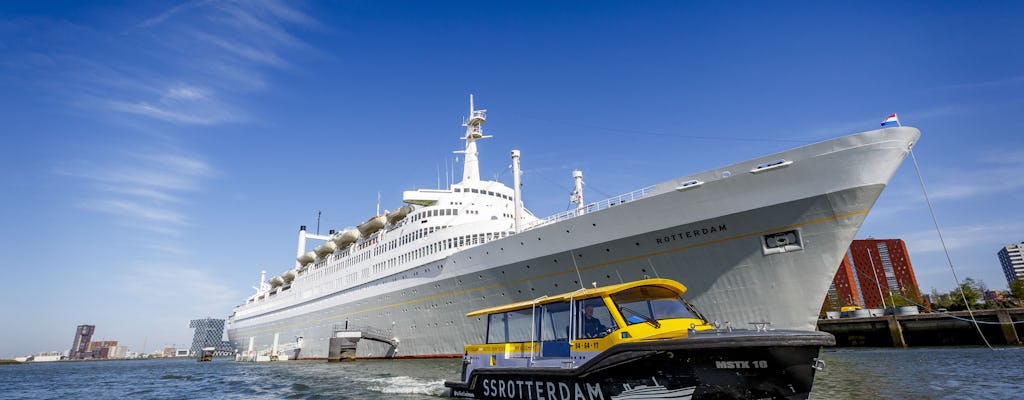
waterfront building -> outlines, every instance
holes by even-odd
[[[28,359],[34,362],[46,362],[59,361],[62,357],[62,352],[56,351],[51,352],[44,352],[38,353]]]
[[[204,318],[190,321],[189,327],[194,329],[194,336],[190,350],[192,355],[200,354],[203,348],[208,347],[215,347],[217,355],[226,355],[231,354],[233,350],[228,341],[222,340],[224,332],[225,319]]]
[[[891,307],[892,303],[884,304],[890,296],[903,296],[916,303],[922,303],[920,292],[905,243],[902,239],[870,239],[854,240],[839,267],[831,286],[824,306],[838,309],[843,306],[858,306],[864,308],[882,308]]]
[[[91,341],[87,347],[87,351],[91,352],[92,351],[106,347],[114,347],[118,346],[118,341]]]
[[[999,259],[1008,284],[1016,280],[1020,280],[1024,279],[1024,241],[1019,244],[1014,244],[1008,245],[1001,249],[997,254]]]
[[[91,356],[90,350],[88,348],[92,336],[95,331],[95,326],[91,325],[79,325],[76,330],[75,338],[71,349],[69,353],[69,358],[76,359],[84,358],[87,356]]]

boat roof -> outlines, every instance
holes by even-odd
[[[535,299],[477,310],[466,314],[466,317],[472,317],[482,315],[501,313],[505,312],[531,308],[536,305],[569,301],[571,299],[582,299],[599,297],[609,295],[633,288],[643,286],[660,286],[677,292],[682,295],[688,289],[682,284],[671,279],[654,278],[634,281],[607,286],[586,289],[582,289],[552,296],[546,296]]]

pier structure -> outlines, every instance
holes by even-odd
[[[967,311],[955,311],[955,312],[929,313],[910,315],[890,315],[856,318],[820,319],[817,325],[819,330],[833,334],[836,338],[836,347],[903,347],[957,345],[980,345],[984,344]],[[994,345],[1020,345],[1022,333],[1024,333],[1024,308],[991,310],[975,310],[973,314],[988,342]]]
[[[356,359],[356,349],[360,340],[364,339],[382,343],[388,345],[388,349],[383,358],[389,358],[394,357],[398,348],[399,340],[392,336],[391,330],[384,330],[366,326],[349,328],[347,323],[343,325],[336,325],[334,331],[334,336],[330,338],[329,345],[328,358],[328,362],[349,361]]]

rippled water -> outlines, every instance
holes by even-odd
[[[171,360],[66,362],[0,366],[0,398],[11,399],[126,398],[139,399],[184,399],[207,398],[242,399],[435,399],[446,394],[442,381],[458,377],[459,359],[426,360],[363,360],[347,363],[329,363],[321,361],[297,361],[273,363],[239,363],[226,359],[218,359],[211,363],[199,363],[191,359]],[[1020,398],[1024,377],[1024,348],[1005,348],[994,351],[983,348],[929,348],[925,349],[842,349],[825,351],[822,355],[827,364],[827,369],[816,377],[811,399],[999,399]]]

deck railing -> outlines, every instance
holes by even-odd
[[[624,194],[592,203],[588,204],[581,208],[575,208],[540,220],[526,227],[526,229],[530,229],[552,223],[577,217],[581,215],[606,209],[614,206],[644,198],[652,192],[655,186],[653,185]]]

